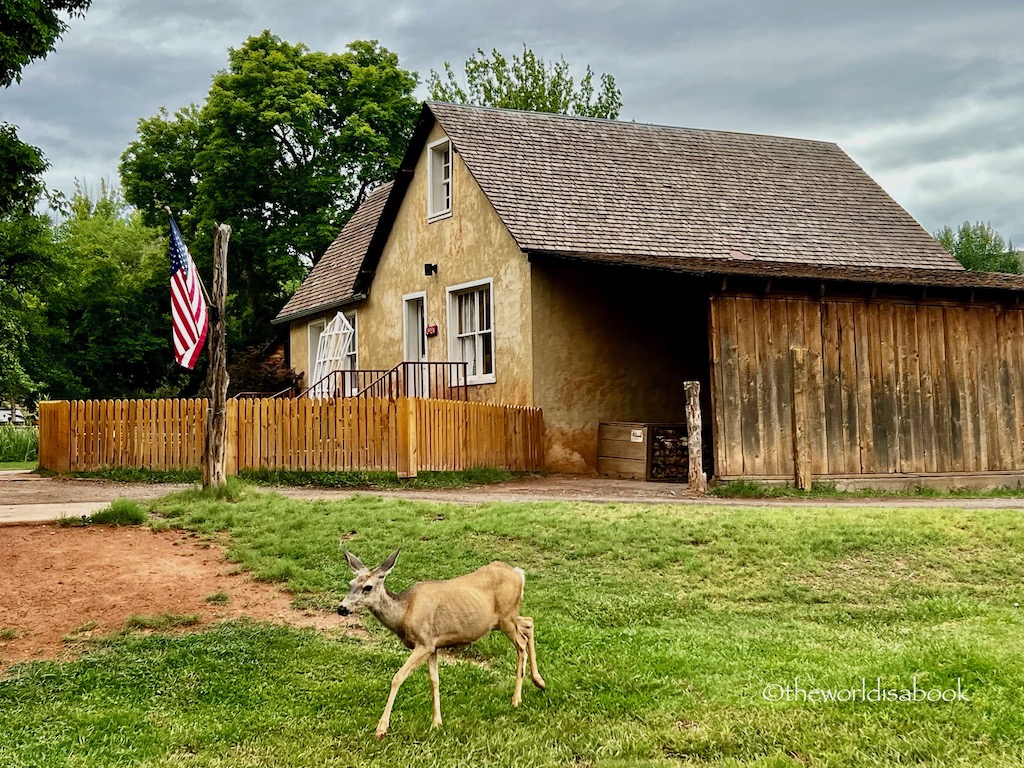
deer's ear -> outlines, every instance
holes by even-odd
[[[401,550],[399,548],[390,554],[376,569],[377,573],[382,577],[387,575],[393,568]]]
[[[368,570],[359,558],[347,550],[343,550],[346,561],[354,573],[364,572]]]

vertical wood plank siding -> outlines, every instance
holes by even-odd
[[[228,400],[228,453],[236,469],[275,469],[289,471],[396,471],[399,466],[400,405],[407,401],[376,398]],[[207,400],[110,400],[40,403],[40,461],[44,468],[60,471],[87,471],[110,467],[131,467],[159,470],[199,468],[206,434]],[[542,410],[520,406],[425,399],[408,400],[408,406],[415,412],[408,422],[414,428],[418,470],[447,471],[490,465],[515,471],[537,471],[544,468],[544,434]]]
[[[983,305],[967,306],[860,299],[811,300],[806,298],[722,295],[711,297],[711,349],[716,471],[721,477],[794,476],[792,423],[793,384],[789,350],[794,347],[806,349],[807,422],[804,429],[811,452],[812,472],[817,475],[912,473],[962,473],[1024,469],[1024,309]]]

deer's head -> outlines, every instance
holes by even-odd
[[[349,582],[350,591],[338,607],[338,614],[344,616],[357,612],[364,608],[373,609],[385,596],[384,580],[395,565],[400,549],[396,549],[378,566],[372,570],[367,568],[357,556],[343,549],[346,561],[354,573],[354,578]]]

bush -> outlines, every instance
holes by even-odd
[[[0,427],[0,462],[23,462],[36,461],[38,457],[39,440],[37,428],[28,426],[4,425]]]

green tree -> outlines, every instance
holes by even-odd
[[[427,83],[431,99],[446,102],[611,119],[617,118],[622,106],[621,94],[611,74],[600,75],[600,90],[595,93],[594,73],[589,64],[577,88],[564,58],[549,66],[524,44],[522,56],[513,54],[511,62],[495,48],[489,56],[480,48],[464,64],[466,86],[461,85],[449,61],[444,63],[444,76],[432,69]]]
[[[19,400],[38,387],[26,370],[26,357],[30,349],[28,328],[37,303],[34,292],[45,280],[52,266],[50,221],[33,210],[45,191],[41,176],[48,166],[40,150],[20,140],[15,126],[0,120],[0,395]],[[51,52],[67,26],[60,13],[81,17],[92,0],[0,0],[0,89],[21,81],[21,73],[25,66]]]
[[[216,76],[205,104],[139,121],[137,138],[123,154],[120,169],[126,200],[142,209],[147,224],[166,227],[163,205],[172,207],[202,274],[210,274],[213,224],[230,223],[228,326],[229,344],[234,351],[267,341],[272,334],[270,323],[305,270],[322,255],[371,186],[394,177],[418,111],[412,94],[418,76],[399,67],[397,56],[373,41],[355,41],[339,54],[315,52],[265,31],[229,53],[229,68]]]
[[[68,216],[54,232],[55,268],[45,292],[41,292],[29,354],[29,371],[51,397],[66,398],[139,396],[165,387],[176,375],[171,354],[167,250],[165,233],[144,224],[140,213],[126,205],[119,191],[103,183],[94,199],[80,186],[68,204]]]
[[[65,13],[73,17],[82,16],[92,0],[0,0],[0,87],[5,88],[21,80],[21,71],[31,62],[44,57],[54,49],[57,41],[67,29],[67,24],[59,14]],[[39,149],[24,143],[17,137],[16,128],[8,123],[0,121],[0,217],[31,209],[42,190],[41,176],[47,166]]]
[[[1007,243],[1001,235],[992,228],[991,224],[979,221],[972,224],[965,220],[956,231],[948,225],[934,235],[944,248],[952,254],[964,267],[970,270],[1019,274],[1023,272],[1021,253],[1014,250],[1012,242]]]

